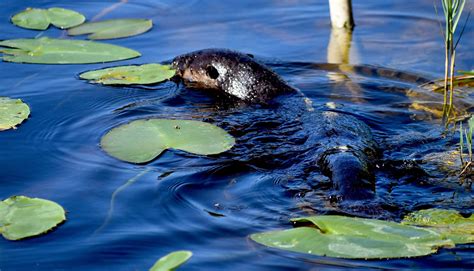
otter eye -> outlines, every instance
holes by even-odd
[[[219,77],[219,73],[215,67],[213,66],[208,66],[206,69],[206,74],[212,79],[217,79]]]

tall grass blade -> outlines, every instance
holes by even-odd
[[[460,6],[458,2],[458,4],[454,10],[453,16],[454,14],[453,20],[453,24],[452,29],[453,33],[455,32],[457,25],[459,21],[465,5],[465,0],[461,0]],[[459,1],[455,1],[457,2]]]
[[[460,157],[461,163],[463,166],[464,162],[463,155],[464,151],[463,150],[464,140],[463,129],[462,122],[463,121],[459,122],[459,132],[460,136],[459,137],[460,143],[459,141],[460,149]]]
[[[459,42],[460,41],[466,27],[466,26],[471,14],[471,11],[469,11],[465,21],[462,29],[455,44],[454,49],[456,49]]]

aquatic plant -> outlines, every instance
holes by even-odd
[[[445,18],[445,30],[440,30],[444,33],[445,49],[445,69],[444,84],[443,117],[445,120],[449,120],[453,105],[454,89],[454,70],[455,66],[456,50],[465,28],[467,20],[469,19],[470,13],[468,15],[465,24],[455,42],[455,33],[462,13],[465,5],[466,0],[441,0],[442,5]],[[449,94],[449,100],[447,99]]]
[[[52,201],[38,198],[31,198],[24,196],[12,196],[0,202],[0,235],[9,240],[18,240],[35,236],[46,233],[66,220],[65,211],[62,206]]]
[[[185,250],[180,250],[182,251],[175,251],[164,256],[157,261],[150,269],[150,271],[167,271],[174,270],[186,262],[191,258],[193,252]]]
[[[14,99],[7,97],[0,97],[0,131],[2,131],[14,128],[28,118],[30,114],[30,110],[29,106],[20,99]]]
[[[468,121],[468,128],[463,130],[462,122],[461,121],[459,125],[460,147],[460,157],[462,166],[462,170],[460,175],[462,175],[471,171],[473,162],[473,146],[472,139],[473,141],[474,120],[474,116],[471,116],[469,120]],[[467,155],[467,159],[465,162],[464,155],[464,140],[465,138],[465,143],[467,150],[468,154]]]

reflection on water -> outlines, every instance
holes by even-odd
[[[336,213],[399,220],[407,211],[429,207],[455,208],[469,213],[474,210],[472,191],[459,185],[453,171],[445,170],[435,156],[455,149],[457,138],[445,137],[434,112],[426,111],[422,104],[436,102],[437,95],[415,87],[430,78],[442,76],[443,46],[431,1],[361,1],[354,3],[356,24],[350,44],[350,54],[343,52],[342,62],[350,65],[314,64],[328,62],[327,51],[330,35],[327,1],[294,0],[290,1],[159,1],[153,0],[121,1],[26,1],[2,0],[0,27],[4,39],[45,35],[56,37],[64,35],[60,30],[50,29],[44,33],[16,28],[8,23],[9,16],[29,6],[40,7],[62,6],[82,12],[89,18],[109,19],[143,17],[153,19],[155,28],[144,35],[109,42],[139,50],[144,57],[119,64],[158,62],[168,60],[181,53],[208,47],[232,48],[258,55],[287,80],[306,94],[318,110],[334,110],[354,115],[371,126],[384,154],[376,173],[377,198],[373,202],[357,203],[330,201],[331,183],[305,158],[304,141],[311,130],[297,122],[288,121],[293,111],[276,107],[265,110],[253,107],[223,108],[210,96],[170,82],[156,86],[143,88],[94,86],[76,78],[80,72],[116,64],[52,66],[0,63],[2,78],[2,95],[21,98],[31,106],[32,117],[17,129],[0,133],[1,198],[19,194],[50,199],[62,204],[68,212],[68,221],[51,234],[18,242],[0,241],[0,270],[147,270],[157,258],[177,249],[191,249],[195,254],[182,270],[310,270],[351,268],[473,268],[474,262],[472,246],[461,246],[454,250],[444,250],[430,257],[384,261],[353,261],[310,256],[265,249],[249,240],[246,236],[255,232],[290,227],[289,218],[302,215]],[[168,151],[145,167],[124,163],[107,156],[98,145],[101,136],[111,128],[134,119],[153,116],[204,120],[221,126],[237,138],[236,148],[231,152],[216,156],[202,157],[178,151]],[[472,69],[473,56],[469,51],[473,44],[473,30],[470,22],[459,48],[458,69]],[[111,210],[111,195],[132,178],[138,179],[115,194]],[[459,107],[469,111],[472,97]]]

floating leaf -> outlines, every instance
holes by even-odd
[[[109,20],[97,22],[91,22],[85,23],[79,26],[72,28],[68,30],[68,35],[75,35],[92,34],[87,37],[94,40],[109,39],[113,39],[134,36],[145,32],[152,28],[152,21],[144,19],[115,19],[113,20]]]
[[[16,49],[3,49],[0,47],[0,52],[4,54],[3,61],[26,63],[57,64],[75,64],[98,63],[115,61],[133,58],[140,56],[140,53],[127,48],[114,45],[89,41],[77,40],[52,39],[45,37],[37,39],[19,39],[7,40],[0,42],[0,46],[13,48]]]
[[[375,259],[409,257],[428,255],[436,252],[439,247],[453,247],[451,240],[442,240],[440,235],[433,231],[397,223],[371,219],[366,219],[327,215],[293,219],[292,221],[298,224],[310,225],[287,230],[269,232],[253,234],[249,237],[255,241],[264,245],[285,250],[324,256],[340,258],[367,259]]]
[[[48,11],[48,17],[49,17],[52,24],[57,27],[63,29],[67,29],[81,24],[85,21],[85,17],[81,14],[72,10],[65,9],[61,8],[49,8]]]
[[[445,238],[450,239],[456,244],[473,243],[474,241],[474,214],[469,217],[464,217],[454,210],[432,209],[427,209],[425,210],[421,210],[410,214],[404,217],[402,224],[428,227],[437,232]]]
[[[42,9],[35,9],[29,8],[24,11],[19,13],[12,17],[12,23],[18,26],[25,28],[39,30],[44,30],[48,28],[50,24],[50,22],[46,12]]]
[[[51,201],[37,198],[30,198],[23,196],[14,196],[0,202],[0,232],[6,239],[13,240],[17,240],[42,234],[50,230],[66,219],[64,209],[56,203]]]
[[[183,250],[181,251],[176,251],[168,254],[157,261],[150,270],[151,271],[170,271],[174,270],[178,267],[184,263],[192,256],[192,252]]]
[[[137,120],[117,127],[108,132],[101,140],[101,147],[110,155],[121,160],[134,163],[144,163],[152,160],[162,153],[164,150],[172,148],[181,150],[196,154],[204,155],[217,154],[225,151],[231,148],[235,142],[234,138],[228,134],[225,130],[211,124],[203,122],[191,120],[146,119],[148,120]]]
[[[0,131],[9,129],[14,128],[21,123],[26,119],[27,119],[30,113],[30,110],[27,104],[23,103],[21,99],[13,99],[6,97],[0,97]]]
[[[136,65],[126,66],[122,66],[110,68],[91,71],[80,74],[81,79],[93,80],[94,83],[100,83],[105,85],[118,84],[151,84],[161,82],[169,79],[175,75],[175,70],[168,65],[154,64],[146,64],[138,66]]]
[[[12,17],[12,22],[16,25],[27,29],[44,30],[48,28],[51,23],[58,28],[65,29],[82,24],[85,20],[85,17],[81,14],[75,11],[67,9],[60,8],[38,9],[29,8],[24,11],[19,13]]]

